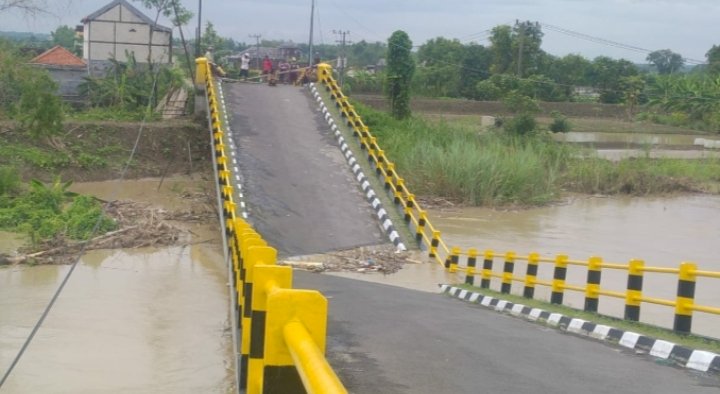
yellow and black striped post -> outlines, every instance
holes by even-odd
[[[278,289],[270,293],[267,300],[266,332],[264,360],[262,393],[305,393],[303,378],[299,372],[300,368],[309,370],[310,374],[320,372],[321,368],[317,365],[296,365],[292,355],[294,350],[289,348],[300,340],[311,347],[317,346],[320,353],[325,353],[327,314],[327,299],[317,291],[285,289]],[[309,380],[314,380],[312,376],[305,376]],[[330,386],[331,382],[324,385]]]
[[[429,257],[434,259],[437,255],[437,249],[439,245],[440,237],[440,231],[433,231],[432,235],[431,244],[429,250]]]
[[[287,289],[292,287],[292,268],[285,266],[276,266],[277,265],[256,264],[253,270],[254,277],[252,302],[250,351],[247,393],[258,393],[263,391],[264,383],[264,364],[266,335],[267,303],[268,296],[278,289]]]
[[[557,255],[555,261],[555,266],[552,284],[551,295],[551,303],[556,304],[563,304],[564,289],[565,281],[567,273],[567,263],[568,255]]]
[[[448,259],[448,263],[446,267],[450,273],[454,273],[458,271],[459,256],[462,250],[458,247],[454,247],[451,249],[451,253]]]
[[[629,262],[627,287],[626,294],[624,319],[638,322],[640,318],[640,312],[642,292],[643,282],[643,275],[644,261],[636,259],[634,259]]]
[[[250,357],[252,328],[251,324],[252,310],[253,265],[261,261],[265,264],[272,264],[269,257],[274,253],[276,257],[276,251],[266,245],[265,241],[258,237],[250,236],[242,240],[241,248],[241,252],[243,256],[243,267],[244,273],[242,302],[241,331],[240,385],[242,390],[247,387],[249,377],[248,372],[250,361]],[[263,255],[258,257],[253,258],[254,255]],[[264,249],[255,251],[256,248]],[[251,255],[251,248],[253,251]]]
[[[540,257],[538,253],[530,253],[528,257],[527,267],[523,293],[523,297],[532,299],[534,297],[534,293],[537,276],[539,260]]]
[[[691,333],[693,308],[695,293],[697,264],[690,262],[682,262],[679,268],[679,275],[674,323],[674,331],[682,333]]]
[[[420,243],[422,242],[425,226],[425,225],[427,221],[427,213],[424,211],[420,211],[418,221],[418,225],[416,229],[416,233],[415,236],[417,242]]]
[[[490,284],[492,275],[492,271],[494,252],[491,250],[485,250],[484,255],[483,266],[481,280],[481,288],[490,288]]]
[[[514,270],[515,252],[509,251],[505,253],[505,260],[503,270],[502,282],[501,287],[501,293],[507,294],[511,292],[512,282],[512,278]]]
[[[475,248],[469,248],[468,251],[467,267],[466,274],[465,283],[469,285],[474,285],[474,278],[476,271],[477,257],[478,253]]]
[[[590,312],[597,312],[599,304],[599,293],[601,280],[602,266],[602,257],[592,256],[588,261],[588,267],[586,288],[585,295],[584,310]]]

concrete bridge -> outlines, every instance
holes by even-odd
[[[294,272],[291,288],[319,290],[329,303],[318,327],[297,308],[295,320],[306,325],[325,361],[306,356],[293,345],[294,330],[284,326],[284,339],[257,340],[258,330],[270,332],[270,304],[277,282],[262,282],[266,292],[259,291],[261,274],[280,257],[328,252],[365,245],[392,244],[400,248],[416,244],[416,239],[427,241],[428,251],[451,270],[459,270],[459,251],[452,250],[442,257],[443,246],[434,230],[422,214],[409,218],[413,206],[396,191],[404,185],[391,181],[389,197],[356,162],[368,155],[383,158],[382,151],[373,146],[360,152],[341,132],[345,122],[361,122],[352,109],[343,107],[343,101],[323,103],[329,95],[342,99],[342,93],[331,89],[319,96],[306,87],[218,81],[209,75],[197,79],[208,91],[209,123],[217,160],[218,200],[223,209],[230,275],[237,289],[231,295],[235,304],[239,387],[248,392],[302,392],[301,383],[308,392],[402,393],[571,393],[717,392],[720,382],[715,374],[657,365],[652,359],[637,352],[572,335],[437,294],[298,271]],[[411,240],[397,229],[406,221],[412,225]],[[475,275],[473,252],[463,271]],[[405,210],[394,216],[390,214],[399,198]],[[272,340],[278,340],[284,350],[273,350]],[[256,305],[258,293],[263,300]]]

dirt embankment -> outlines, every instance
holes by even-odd
[[[100,121],[66,122],[64,132],[53,137],[33,140],[13,124],[7,122],[0,124],[0,139],[4,143],[0,147],[0,166],[11,166],[18,170],[23,179],[28,180],[33,178],[48,181],[59,175],[63,180],[71,180],[77,182],[119,179],[137,140],[138,147],[125,175],[126,179],[205,171],[210,157],[210,138],[203,120],[184,119],[149,123]]]
[[[423,113],[436,113],[466,115],[478,115],[507,116],[512,115],[503,103],[495,101],[479,101],[460,99],[411,98],[411,110]],[[621,105],[590,103],[546,102],[540,102],[541,115],[549,116],[551,112],[556,111],[570,117],[587,117],[621,119],[627,118],[626,109]],[[388,100],[382,96],[372,95],[353,95],[352,98],[375,109],[385,110],[389,108]]]
[[[120,178],[136,143],[137,149],[124,176],[124,180],[170,176],[176,174],[200,173],[202,179],[212,177],[210,136],[203,122],[187,119],[142,124],[138,122],[67,122],[63,134],[39,140],[33,140],[11,123],[0,123],[0,165],[15,168],[24,180],[37,179],[48,182],[59,176],[64,181],[78,182],[116,180]],[[13,255],[0,255],[0,264],[61,264],[71,262],[78,251],[91,249],[134,248],[152,246],[167,246],[185,242],[188,224],[209,222],[217,218],[214,197],[211,192],[183,192],[182,198],[188,202],[180,209],[166,210],[142,201],[102,201],[104,212],[117,223],[117,229],[84,242],[72,241],[61,234],[49,240],[25,247]]]

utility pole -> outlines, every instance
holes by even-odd
[[[336,42],[341,44],[341,48],[339,66],[339,79],[340,87],[342,88],[344,83],[344,79],[346,63],[346,55],[345,51],[346,41],[346,35],[351,33],[348,31],[337,30],[333,30],[333,33],[341,36],[341,40],[336,40]]]
[[[255,38],[256,42],[256,68],[260,70],[260,55],[259,51],[261,34],[252,34],[248,36],[251,38]]]
[[[309,46],[309,67],[313,66],[314,55],[313,50],[313,36],[314,20],[314,16],[315,0],[311,0],[311,12],[310,23]]]
[[[201,29],[202,7],[202,0],[198,0],[198,23],[196,37],[196,57],[200,57],[201,55]]]

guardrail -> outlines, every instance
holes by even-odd
[[[376,173],[384,183],[384,187],[392,196],[395,204],[402,209],[405,222],[412,227],[417,241],[427,246],[430,257],[436,260],[439,264],[443,264],[443,260],[439,253],[449,256],[450,251],[440,236],[440,231],[435,228],[429,220],[426,212],[415,199],[415,195],[411,193],[407,187],[403,178],[397,173],[394,162],[390,161],[378,144],[377,141],[342,91],[332,75],[332,68],[327,64],[319,64],[317,74],[318,82],[322,83],[339,109],[348,126],[352,128],[354,137],[358,138],[361,149],[366,152],[367,158],[375,169]]]
[[[465,284],[475,285],[475,276],[481,276],[480,288],[490,288],[492,278],[500,279],[500,292],[511,293],[513,281],[524,283],[523,297],[533,298],[535,286],[545,286],[551,290],[550,303],[563,304],[565,290],[585,293],[584,311],[597,312],[600,296],[623,299],[625,303],[624,319],[635,321],[640,321],[640,310],[643,303],[673,307],[675,311],[673,329],[680,333],[691,333],[693,312],[699,312],[720,315],[720,308],[695,304],[696,279],[700,277],[720,279],[720,272],[698,270],[697,265],[690,262],[684,262],[677,268],[649,267],[640,260],[633,260],[626,264],[603,262],[600,257],[592,257],[586,261],[569,259],[566,255],[559,255],[553,258],[542,257],[535,252],[522,257],[513,252],[506,252],[502,273],[493,271],[493,261],[497,255],[491,249],[484,252],[482,270],[477,269],[478,249],[469,249],[464,253],[457,247],[449,249],[441,237],[440,231],[431,224],[426,211],[422,209],[397,172],[394,163],[389,160],[370,131],[333,78],[331,66],[322,63],[318,68],[318,79],[326,88],[360,145],[377,174],[384,182],[386,190],[393,196],[395,204],[403,211],[405,220],[415,234],[416,240],[427,248],[430,256],[452,273],[466,272]],[[643,295],[643,281],[645,272],[677,275],[677,290],[675,300],[670,300]],[[603,269],[627,271],[627,286],[624,292],[609,290],[600,286]],[[587,282],[580,285],[566,283],[567,270],[568,266],[586,267]],[[538,266],[545,263],[554,264],[553,278],[548,280],[538,279]],[[514,267],[517,260],[527,261],[527,268],[524,276],[515,276]],[[460,264],[460,255],[466,256],[464,265]]]
[[[205,86],[214,157],[214,164],[222,211],[222,216],[227,254],[232,261],[232,276],[234,313],[237,318],[235,323],[240,332],[238,379],[238,388],[249,393],[348,393],[325,358],[327,315],[327,299],[317,291],[292,289],[292,267],[277,266],[277,251],[268,245],[249,223],[236,215],[237,207],[234,198],[233,175],[226,152],[224,127],[220,116],[222,109],[210,65],[205,58],[197,58],[196,84]]]

